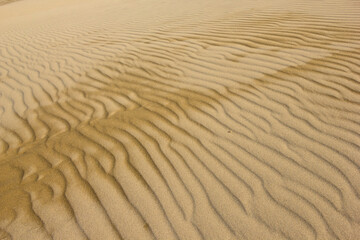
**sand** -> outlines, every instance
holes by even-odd
[[[0,239],[40,240],[45,239],[194,239],[226,240],[233,239],[360,240],[360,5],[358,0],[311,1],[307,0],[180,0],[24,0],[18,1],[0,0]]]

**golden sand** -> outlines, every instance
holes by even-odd
[[[0,0],[0,239],[40,240],[45,239],[137,239],[226,240],[231,239],[360,240],[360,3],[356,0],[311,1],[307,0],[242,1],[238,0],[28,0],[18,1]]]

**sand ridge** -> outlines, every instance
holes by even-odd
[[[359,5],[354,1],[271,1],[162,1],[158,0],[114,1],[50,1],[47,6],[31,6],[32,1],[42,4],[42,0],[24,0],[0,7],[0,13],[22,7],[24,14],[3,16],[6,22],[0,25],[0,239],[358,239],[360,235],[360,53]]]
[[[0,5],[3,5],[18,1],[19,0],[0,0]]]

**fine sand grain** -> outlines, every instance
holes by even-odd
[[[45,239],[130,239],[193,240],[197,239],[224,240],[234,239],[353,240],[360,240],[360,3],[356,0],[315,1],[305,0],[28,0],[18,1],[0,0],[0,239],[40,240]]]

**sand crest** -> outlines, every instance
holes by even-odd
[[[230,239],[359,240],[360,236],[360,7],[359,1],[335,0],[324,1],[296,0],[255,1],[219,0],[88,0],[26,0],[18,1],[0,0],[0,239],[185,239]]]

